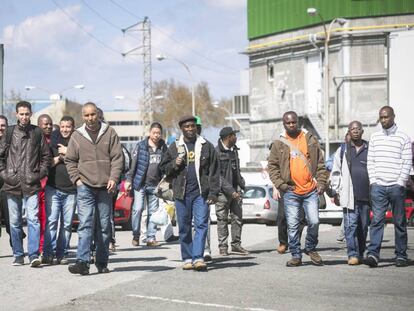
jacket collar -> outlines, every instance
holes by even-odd
[[[396,133],[398,128],[396,124],[394,122],[393,126],[388,129],[382,129],[384,134],[388,136],[391,135],[392,135]]]
[[[224,147],[224,144],[221,139],[218,139],[218,144],[220,151],[224,152],[229,151],[234,151],[241,150],[236,146],[238,145],[234,145],[231,150],[229,147],[228,149],[225,145]]]
[[[87,139],[92,143],[93,143],[92,139],[91,138],[87,132],[86,129],[86,124],[84,123],[83,125],[76,130],[77,131],[83,136]],[[105,133],[109,126],[106,123],[102,122],[101,123],[101,127],[98,134],[97,138],[97,142],[101,136]]]
[[[205,144],[206,142],[206,141],[202,136],[198,135],[197,136],[195,143],[197,144],[198,143]],[[180,137],[178,141],[177,140],[177,145],[185,145],[184,136],[182,135],[180,135]]]

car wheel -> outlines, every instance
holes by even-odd
[[[122,230],[125,231],[131,231],[132,229],[132,217],[130,216],[129,220],[125,223],[122,226]]]
[[[408,221],[408,226],[414,227],[414,215],[413,213]]]

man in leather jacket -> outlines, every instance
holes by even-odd
[[[51,160],[50,150],[40,128],[30,124],[30,118],[32,114],[30,103],[25,101],[19,101],[16,106],[17,125],[8,127],[7,132],[12,132],[3,136],[0,142],[0,175],[4,182],[3,189],[6,193],[10,220],[10,225],[14,259],[13,265],[24,265],[24,253],[22,241],[23,232],[22,225],[22,203],[25,202],[27,213],[28,235],[28,254],[31,267],[36,267],[40,265],[39,254],[39,249],[40,227],[38,216],[39,208],[39,202],[38,193],[41,188],[40,180],[47,175]],[[6,141],[11,137],[10,142]]]

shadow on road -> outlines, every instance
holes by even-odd
[[[139,271],[144,271],[159,272],[176,269],[175,267],[161,266],[129,266],[127,267],[118,267],[113,269],[112,272],[120,272]]]
[[[143,261],[160,261],[165,260],[168,258],[166,257],[141,257],[135,258],[137,257],[131,258],[115,258],[111,257],[109,260],[110,263],[120,263],[124,262]]]

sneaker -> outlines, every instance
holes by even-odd
[[[196,261],[194,264],[194,270],[197,271],[205,271],[207,270],[207,266],[205,262],[201,261]]]
[[[407,267],[408,265],[408,260],[403,258],[397,258],[395,263],[396,265],[396,267]]]
[[[108,266],[100,265],[97,264],[96,267],[98,271],[99,274],[104,273],[108,273],[111,271],[106,267]]]
[[[170,242],[173,242],[179,240],[179,236],[172,235],[167,239],[164,241],[168,243]]]
[[[54,264],[53,263],[53,256],[44,256],[43,254],[40,258],[41,264],[50,265]]]
[[[132,241],[132,245],[136,247],[140,245],[139,237],[135,238],[133,238]]]
[[[212,257],[211,254],[207,253],[204,255],[204,262],[209,263],[213,262],[212,261]]]
[[[30,262],[30,267],[38,267],[41,263],[40,258],[39,260],[38,256],[32,256],[32,258],[31,256],[29,260]]]
[[[158,247],[161,245],[155,240],[150,240],[152,241],[147,241],[146,244],[148,247]]]
[[[348,265],[359,265],[360,263],[360,262],[359,258],[355,257],[350,257],[348,260]]]
[[[244,255],[248,255],[249,253],[248,251],[244,249],[241,245],[235,245],[237,246],[233,246],[231,247],[231,251],[233,254]]]
[[[19,256],[15,257],[13,262],[12,265],[15,266],[20,266],[24,265],[24,256]]]
[[[112,253],[116,252],[116,246],[114,242],[110,242],[109,247],[109,252]]]
[[[228,249],[226,248],[220,248],[219,251],[220,256],[229,256]]]
[[[322,259],[318,253],[319,252],[313,251],[305,251],[305,253],[309,256],[310,256],[311,261],[314,265],[319,266],[323,266],[323,263]]]
[[[287,260],[286,266],[289,267],[297,267],[302,265],[302,260],[299,258],[291,258],[288,262]]]
[[[374,268],[378,266],[378,259],[372,255],[368,255],[364,260],[363,262],[364,264],[370,266],[368,267]]]
[[[85,275],[89,274],[89,267],[86,263],[81,261],[77,261],[76,263],[68,266],[68,269],[70,273],[74,274],[78,274]]]
[[[183,270],[193,270],[194,268],[192,263],[190,262],[186,262],[182,267]]]
[[[280,243],[276,250],[279,254],[285,254],[287,249],[287,245],[281,243],[281,245]]]
[[[67,256],[64,256],[56,259],[56,264],[67,265],[69,262],[67,258],[65,257]]]

